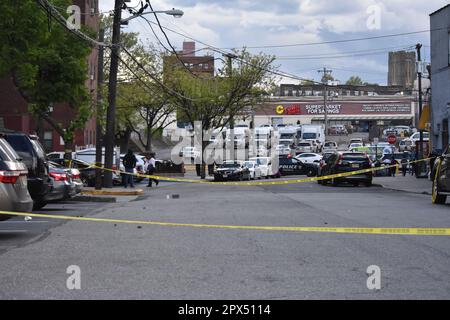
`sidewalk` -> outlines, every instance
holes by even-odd
[[[106,196],[136,196],[141,195],[144,193],[143,189],[139,188],[125,188],[121,187],[107,188],[102,188],[102,190],[95,190],[95,188],[91,187],[84,187],[82,191],[82,195]]]
[[[398,191],[402,191],[411,193],[431,195],[432,183],[429,179],[418,179],[414,176],[408,175],[404,177],[400,174],[395,177],[373,177],[373,183],[381,185],[383,188]]]

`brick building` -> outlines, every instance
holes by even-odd
[[[38,134],[41,138],[44,145],[47,151],[64,151],[64,143],[59,135],[46,121],[38,120],[28,111],[28,105],[15,86],[10,75],[0,79],[0,128],[5,128],[20,131],[31,134]],[[79,6],[82,14],[81,19],[82,24],[88,26],[98,32],[99,21],[98,8],[98,0],[74,0],[73,3]],[[95,106],[97,91],[97,74],[98,50],[94,49],[87,58],[88,72],[86,86],[91,96],[91,101]],[[95,118],[92,118],[86,122],[84,129],[79,130],[75,133],[74,142],[75,146],[95,145],[96,133]],[[64,125],[69,123],[75,116],[75,111],[66,104],[55,104],[52,109],[52,117],[60,123]]]

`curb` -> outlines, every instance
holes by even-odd
[[[420,192],[411,191],[409,190],[397,189],[390,187],[385,186],[380,184],[376,185],[379,186],[381,186],[383,189],[395,191],[403,192],[407,193],[423,195],[427,195],[431,196],[432,195],[431,192],[426,191]],[[375,184],[374,185],[375,187]]]
[[[125,191],[103,190],[86,190],[82,191],[82,195],[88,195],[101,196],[105,195],[118,196],[134,196],[143,195],[144,193],[145,192],[141,189],[135,189],[137,190]]]
[[[114,197],[101,197],[83,195],[79,195],[68,200],[78,202],[95,202],[110,203],[114,203],[116,202],[116,198]]]

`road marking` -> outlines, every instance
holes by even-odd
[[[6,224],[10,224],[23,223],[27,224],[42,223],[49,223],[49,221],[35,221],[31,220],[33,221],[4,221],[0,222],[0,226]]]
[[[26,230],[0,230],[0,233],[25,233],[29,231]]]
[[[444,236],[450,236],[450,228],[377,228],[355,227],[311,227],[267,226],[249,226],[227,225],[199,224],[148,221],[126,220],[103,218],[94,218],[78,217],[58,215],[36,214],[0,211],[0,214],[7,215],[42,217],[53,219],[74,220],[74,221],[97,222],[116,223],[174,227],[184,227],[189,228],[212,229],[245,230],[272,231],[306,232],[327,233],[356,234],[391,235]]]

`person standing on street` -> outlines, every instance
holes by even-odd
[[[406,154],[403,154],[403,156],[401,162],[402,173],[405,178],[408,168],[408,160]]]
[[[146,170],[147,174],[151,176],[154,175],[154,174],[156,170],[156,166],[155,153],[150,153],[148,157],[146,155]],[[159,185],[159,181],[153,178],[149,177],[149,179],[147,187],[152,187],[154,181],[157,187]]]
[[[137,157],[133,154],[132,150],[128,150],[127,154],[125,155],[123,160],[123,164],[125,168],[124,183],[124,187],[127,188],[128,184],[130,184],[130,188],[134,188],[134,170],[136,166],[137,162]]]
[[[396,171],[398,167],[398,162],[394,157],[393,155],[392,157],[391,166],[395,166],[390,168],[391,172],[391,176],[395,177]]]

